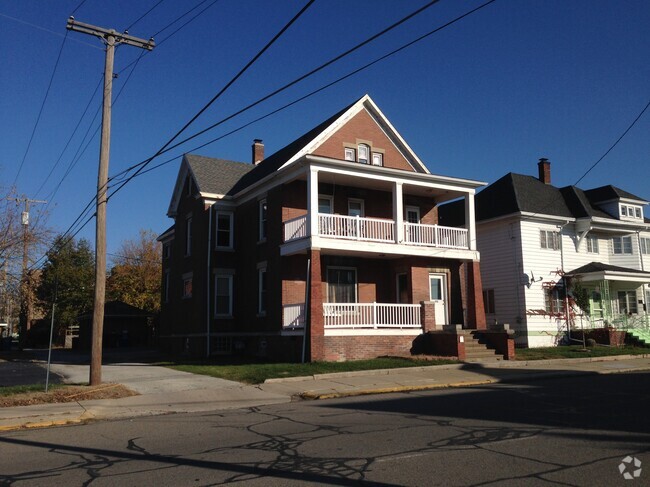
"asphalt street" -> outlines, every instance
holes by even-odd
[[[650,422],[646,414],[650,407],[650,374],[644,372],[531,381],[527,383],[494,385],[317,401],[302,401],[255,408],[195,414],[180,414],[112,421],[34,431],[24,430],[0,435],[0,485],[219,485],[238,481],[245,485],[356,485],[361,482],[373,485],[545,485],[650,485]],[[627,481],[623,475],[637,472],[638,477]]]

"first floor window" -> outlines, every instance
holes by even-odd
[[[619,309],[619,313],[624,314],[637,314],[638,312],[636,293],[636,291],[618,291],[617,295],[618,299]]]
[[[560,250],[560,232],[555,231],[540,230],[540,247],[543,249]]]
[[[495,314],[494,289],[487,289],[483,291],[484,309],[486,314]]]
[[[621,237],[613,237],[612,242],[613,254],[632,254],[632,240],[631,236],[625,236]]]
[[[357,303],[357,280],[356,269],[352,268],[338,268],[334,267],[327,270],[327,286],[328,302],[333,303]]]
[[[163,302],[166,302],[165,303],[169,302],[169,298],[170,276],[170,271],[166,270],[164,274],[163,290]]]
[[[547,313],[556,314],[564,313],[565,307],[565,298],[563,290],[556,286],[554,287],[549,287],[544,289],[545,305],[545,309]]]
[[[233,290],[233,275],[215,275],[215,316],[232,316]]]
[[[191,275],[183,278],[183,293],[182,297],[185,298],[191,298],[192,296],[192,277]]]
[[[265,314],[267,310],[267,271],[265,267],[258,270],[258,313],[261,315]]]

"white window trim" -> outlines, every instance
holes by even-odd
[[[374,151],[372,153],[372,165],[377,166],[384,166],[384,155],[382,152]],[[380,163],[376,163],[375,158],[376,157],[378,157]]]
[[[561,246],[561,240],[562,236],[560,232],[556,230],[548,230],[540,229],[540,248],[546,250],[559,251]],[[552,240],[555,240],[555,237],[557,237],[557,248],[552,244],[556,243],[552,241],[549,247],[549,235],[553,235]],[[544,237],[542,242],[542,233]]]
[[[352,270],[354,273],[354,279],[355,283],[354,290],[355,294],[354,299],[354,303],[358,303],[358,284],[359,286],[357,267],[335,266],[327,266],[326,271],[326,280],[327,298],[327,302],[331,304],[330,295],[330,284],[328,279],[330,270]]]
[[[612,248],[612,255],[633,255],[634,253],[632,241],[632,237],[628,235],[626,236],[616,236],[611,238]],[[621,251],[616,253],[615,249],[616,247],[614,242],[617,240],[620,240],[620,247]],[[630,244],[629,247],[629,252],[625,252],[625,239],[629,239]]]
[[[234,245],[234,213],[229,211],[216,211],[215,218],[216,223],[215,228],[215,249],[233,249]],[[218,243],[219,228],[218,225],[219,216],[229,216],[229,242],[228,246],[219,246]]]
[[[417,223],[421,223],[421,219],[420,208],[416,206],[405,206],[404,216],[404,220],[408,223],[408,214],[409,212],[413,212],[417,214]]]
[[[587,253],[594,254],[599,254],[599,241],[598,237],[594,236],[587,236],[585,240],[586,240],[586,249]]]
[[[650,255],[650,237],[640,237],[640,250],[642,255]]]
[[[350,162],[356,162],[356,154],[357,152],[355,148],[349,147],[345,147],[344,150],[344,160]],[[350,158],[347,156],[351,156]]]
[[[214,276],[214,318],[233,318],[233,274],[225,273],[216,273]],[[218,313],[216,304],[217,300],[217,279],[225,277],[228,281],[228,293],[229,301],[228,305],[229,311],[228,313]]]
[[[357,147],[357,162],[364,164],[372,164],[372,152],[371,147],[369,144],[363,143],[359,143]],[[365,149],[366,155],[365,162],[362,162],[361,157],[361,148]]]

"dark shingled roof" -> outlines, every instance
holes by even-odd
[[[575,269],[567,273],[569,275],[587,274],[588,273],[608,271],[617,272],[624,272],[640,274],[645,274],[650,276],[650,272],[646,272],[635,269],[617,266],[606,264],[599,262],[592,262],[590,263]]]
[[[596,203],[617,199],[622,198],[634,200],[641,202],[646,201],[644,199],[625,191],[611,185],[604,186],[585,191],[585,193],[590,200]]]
[[[508,173],[478,193],[475,198],[476,220],[481,221],[521,212],[578,218],[595,217],[615,219],[595,205],[599,202],[619,198],[635,199],[641,202],[644,200],[612,186],[606,186],[586,191],[574,186],[559,188],[542,182],[536,177],[512,173]],[[464,201],[457,201],[439,207],[439,221],[441,225],[456,226],[464,225]]]
[[[252,170],[255,166],[245,163],[201,156],[192,154],[186,154],[185,158],[194,176],[197,185],[200,192],[204,193],[219,194],[225,195],[230,194],[233,188],[241,178]]]
[[[276,171],[293,156],[297,153],[335,121],[357,102],[358,100],[338,112],[283,148],[263,160],[249,172],[242,177],[232,190],[233,195]]]

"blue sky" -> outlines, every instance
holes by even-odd
[[[536,162],[541,156],[551,159],[553,185],[572,185],[612,145],[650,100],[650,2],[643,0],[499,0],[444,30],[348,79],[277,114],[194,152],[193,148],[237,128],[332,81],[472,9],[484,2],[442,0],[405,24],[307,80],[157,160],[152,165],[177,156],[172,162],[133,180],[108,202],[108,251],[114,253],[124,239],[135,238],[141,228],[161,233],[173,222],[165,216],[183,151],[249,162],[252,139],[264,139],[267,156],[367,92],[433,173],[492,182],[508,172],[536,175]],[[16,184],[18,195],[48,200],[49,225],[62,232],[68,228],[95,194],[99,145],[96,135],[79,158],[76,153],[87,130],[92,134],[100,121],[90,122],[101,103],[99,93],[92,97],[103,73],[104,54],[99,39],[76,32],[65,33],[66,18],[76,9],[76,20],[122,31],[151,8],[158,5],[128,31],[134,36],[149,38],[202,0],[115,0],[109,3],[98,0],[0,0],[0,187]],[[114,175],[154,154],[258,52],[307,1],[209,0],[193,13],[211,5],[196,19],[167,39],[190,15],[155,37],[159,47],[142,56],[129,78],[130,66],[144,51],[125,45],[116,50],[114,95],[124,88],[113,109],[110,175]],[[187,136],[214,123],[362,41],[425,4],[426,0],[318,0],[187,132]],[[610,183],[649,200],[650,109],[621,142],[578,186],[586,189]],[[61,57],[29,151],[25,153],[59,53]],[[78,236],[94,240],[93,221]]]

